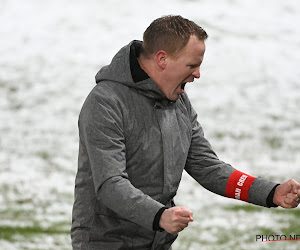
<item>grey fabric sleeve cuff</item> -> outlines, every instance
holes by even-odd
[[[153,230],[155,231],[159,231],[161,232],[165,230],[159,226],[160,219],[163,212],[167,209],[169,208],[166,207],[162,207],[156,214],[153,221]]]
[[[278,184],[271,181],[264,179],[260,177],[257,177],[250,188],[248,195],[250,204],[251,203],[254,204],[261,206],[268,207],[267,202],[268,195],[269,195],[272,190],[272,189]]]

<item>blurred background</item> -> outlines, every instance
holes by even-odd
[[[300,112],[300,29],[300,3],[292,0],[243,0],[177,0],[127,1],[105,0],[0,0],[0,219],[0,249],[71,249],[69,232],[70,228],[75,174],[77,169],[78,137],[77,124],[78,114],[87,95],[95,84],[94,77],[99,68],[109,63],[114,54],[123,46],[135,39],[141,40],[143,32],[154,19],[167,14],[179,14],[194,21],[204,28],[209,35],[204,62],[201,67],[201,79],[189,84],[186,88],[207,137],[220,158],[240,170],[254,176],[261,176],[279,183],[293,178],[300,182]],[[268,209],[221,197],[210,193],[184,174],[176,200],[177,205],[183,205],[193,210],[195,221],[181,233],[174,246],[174,250],[214,249],[300,249],[300,242],[256,242],[256,235],[300,235],[299,210]]]

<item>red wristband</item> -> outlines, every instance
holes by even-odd
[[[251,186],[256,178],[237,170],[235,170],[230,176],[227,183],[226,188],[226,197],[242,200],[248,202],[248,193]]]

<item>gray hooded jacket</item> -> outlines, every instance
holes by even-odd
[[[183,170],[187,171],[197,182],[212,192],[225,196],[226,183],[234,168],[224,162],[220,161],[205,138],[201,127],[197,120],[197,116],[189,101],[188,97],[184,92],[176,102],[169,101],[151,78],[135,83],[132,78],[130,67],[130,48],[133,44],[142,42],[134,41],[117,52],[110,65],[103,67],[96,75],[97,84],[87,98],[82,108],[79,118],[79,134],[80,138],[78,168],[75,184],[75,199],[73,208],[71,236],[73,249],[106,249],[110,250],[119,249],[169,249],[177,235],[165,232],[153,231],[153,219],[161,207],[173,205],[172,200],[176,194],[181,178]],[[276,184],[258,177],[253,183],[249,192],[249,202],[266,207],[266,198]]]

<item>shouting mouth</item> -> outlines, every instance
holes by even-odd
[[[187,78],[180,86],[180,87],[183,92],[186,84],[186,83],[191,82],[195,81],[194,80],[194,78]]]

